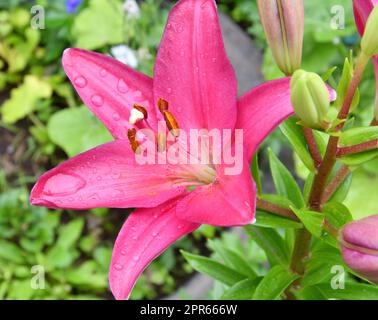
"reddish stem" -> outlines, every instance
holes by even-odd
[[[272,203],[259,198],[257,200],[257,208],[270,213],[284,217],[292,220],[299,221],[299,220],[295,214],[290,210],[285,208],[283,208]]]
[[[361,152],[373,150],[378,148],[378,139],[377,139],[359,144],[346,147],[344,147],[338,148],[337,153],[337,157],[342,157],[348,155],[359,153]]]
[[[303,131],[308,145],[309,151],[315,163],[315,167],[317,168],[321,165],[322,159],[319,149],[316,143],[312,129],[304,127],[303,126]]]

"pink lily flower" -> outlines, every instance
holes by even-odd
[[[359,32],[361,36],[363,35],[365,28],[365,26],[370,14],[374,7],[378,4],[378,0],[353,0],[353,5],[356,24]],[[378,56],[374,56],[372,59],[374,65],[376,77],[377,81],[376,80],[377,86],[377,92],[376,103],[378,106]]]
[[[63,66],[69,78],[83,101],[104,124],[114,137],[114,141],[78,155],[46,173],[38,181],[31,192],[30,201],[34,205],[56,208],[85,210],[99,207],[118,208],[139,208],[130,215],[120,231],[114,247],[109,276],[111,290],[117,299],[127,299],[137,279],[150,262],[175,241],[198,228],[202,224],[221,226],[245,225],[254,222],[256,190],[250,172],[249,165],[253,155],[266,136],[293,112],[290,102],[290,79],[286,78],[269,82],[255,88],[237,100],[237,84],[234,72],[225,51],[215,1],[180,0],[171,11],[156,60],[153,80],[107,56],[78,49],[66,49],[63,58]],[[152,164],[144,165],[137,164],[134,152],[138,143],[136,136],[141,129],[150,128],[156,132],[158,122],[164,118],[172,127],[188,130],[193,129],[242,129],[244,137],[243,170],[237,175],[224,175],[225,164],[193,165]],[[187,187],[195,186],[194,191]]]

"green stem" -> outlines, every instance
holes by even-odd
[[[339,137],[331,136],[328,143],[326,153],[315,177],[309,198],[308,207],[312,210],[321,212],[322,199],[326,188],[328,178],[336,162],[336,156],[338,148]],[[291,270],[299,275],[303,275],[305,272],[305,259],[308,258],[312,235],[305,229],[297,230],[297,233],[291,263]],[[360,82],[364,70],[369,60],[367,56],[362,53],[360,55],[343,104],[338,116],[339,120],[346,120],[348,116],[352,102]],[[336,129],[338,131],[343,128],[345,121],[342,121]],[[293,284],[293,286],[297,285],[301,281],[299,280]]]

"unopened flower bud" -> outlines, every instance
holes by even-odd
[[[325,118],[329,110],[330,105],[329,92],[324,82],[320,76],[314,73],[299,70],[294,73],[291,82],[291,101],[294,109],[304,125],[311,128],[320,129],[325,127]]]
[[[340,236],[340,246],[343,258],[346,264],[354,271],[366,279],[378,285],[378,215],[374,215],[361,220],[352,222],[346,225],[342,230]]]
[[[258,5],[260,17],[267,39],[275,60],[280,69],[287,75],[293,74],[301,65],[304,28],[304,9],[302,0],[258,0]]]
[[[371,13],[370,13],[361,42],[361,49],[364,54],[370,57],[378,54],[378,39],[377,35],[378,27],[378,6],[375,6]]]

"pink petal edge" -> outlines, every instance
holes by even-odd
[[[168,247],[183,236],[196,230],[200,225],[184,221],[175,217],[174,211],[176,199],[153,209],[139,209],[132,213],[126,221],[121,230],[118,236],[114,247],[109,274],[109,279],[111,290],[117,300],[128,299],[131,292],[138,278],[145,268],[160,254]]]
[[[152,104],[153,103],[152,88],[152,79],[132,69],[118,61],[108,56],[80,49],[71,49],[65,50],[62,60],[63,67],[66,73],[82,100],[91,110],[104,124],[112,135],[117,139],[127,139],[127,129],[131,126],[129,123],[130,110],[136,102],[146,107],[149,113],[149,120],[153,126],[156,126],[156,118],[155,109]]]
[[[147,207],[154,207],[185,192],[184,187],[178,187],[166,176],[166,165],[140,165],[136,163],[135,156],[128,142],[118,140],[103,145],[72,158],[44,174],[38,181],[31,192],[30,201],[33,205],[44,206],[51,208],[59,208],[80,210],[103,207],[116,208]]]
[[[181,0],[175,5],[170,14],[157,56],[154,73],[154,96],[156,104],[158,98],[163,98],[170,103],[170,110],[177,119],[180,127],[185,130],[194,129],[211,129],[216,128],[221,129],[226,128],[233,129],[236,121],[237,85],[235,74],[225,50],[215,2],[214,0]]]

